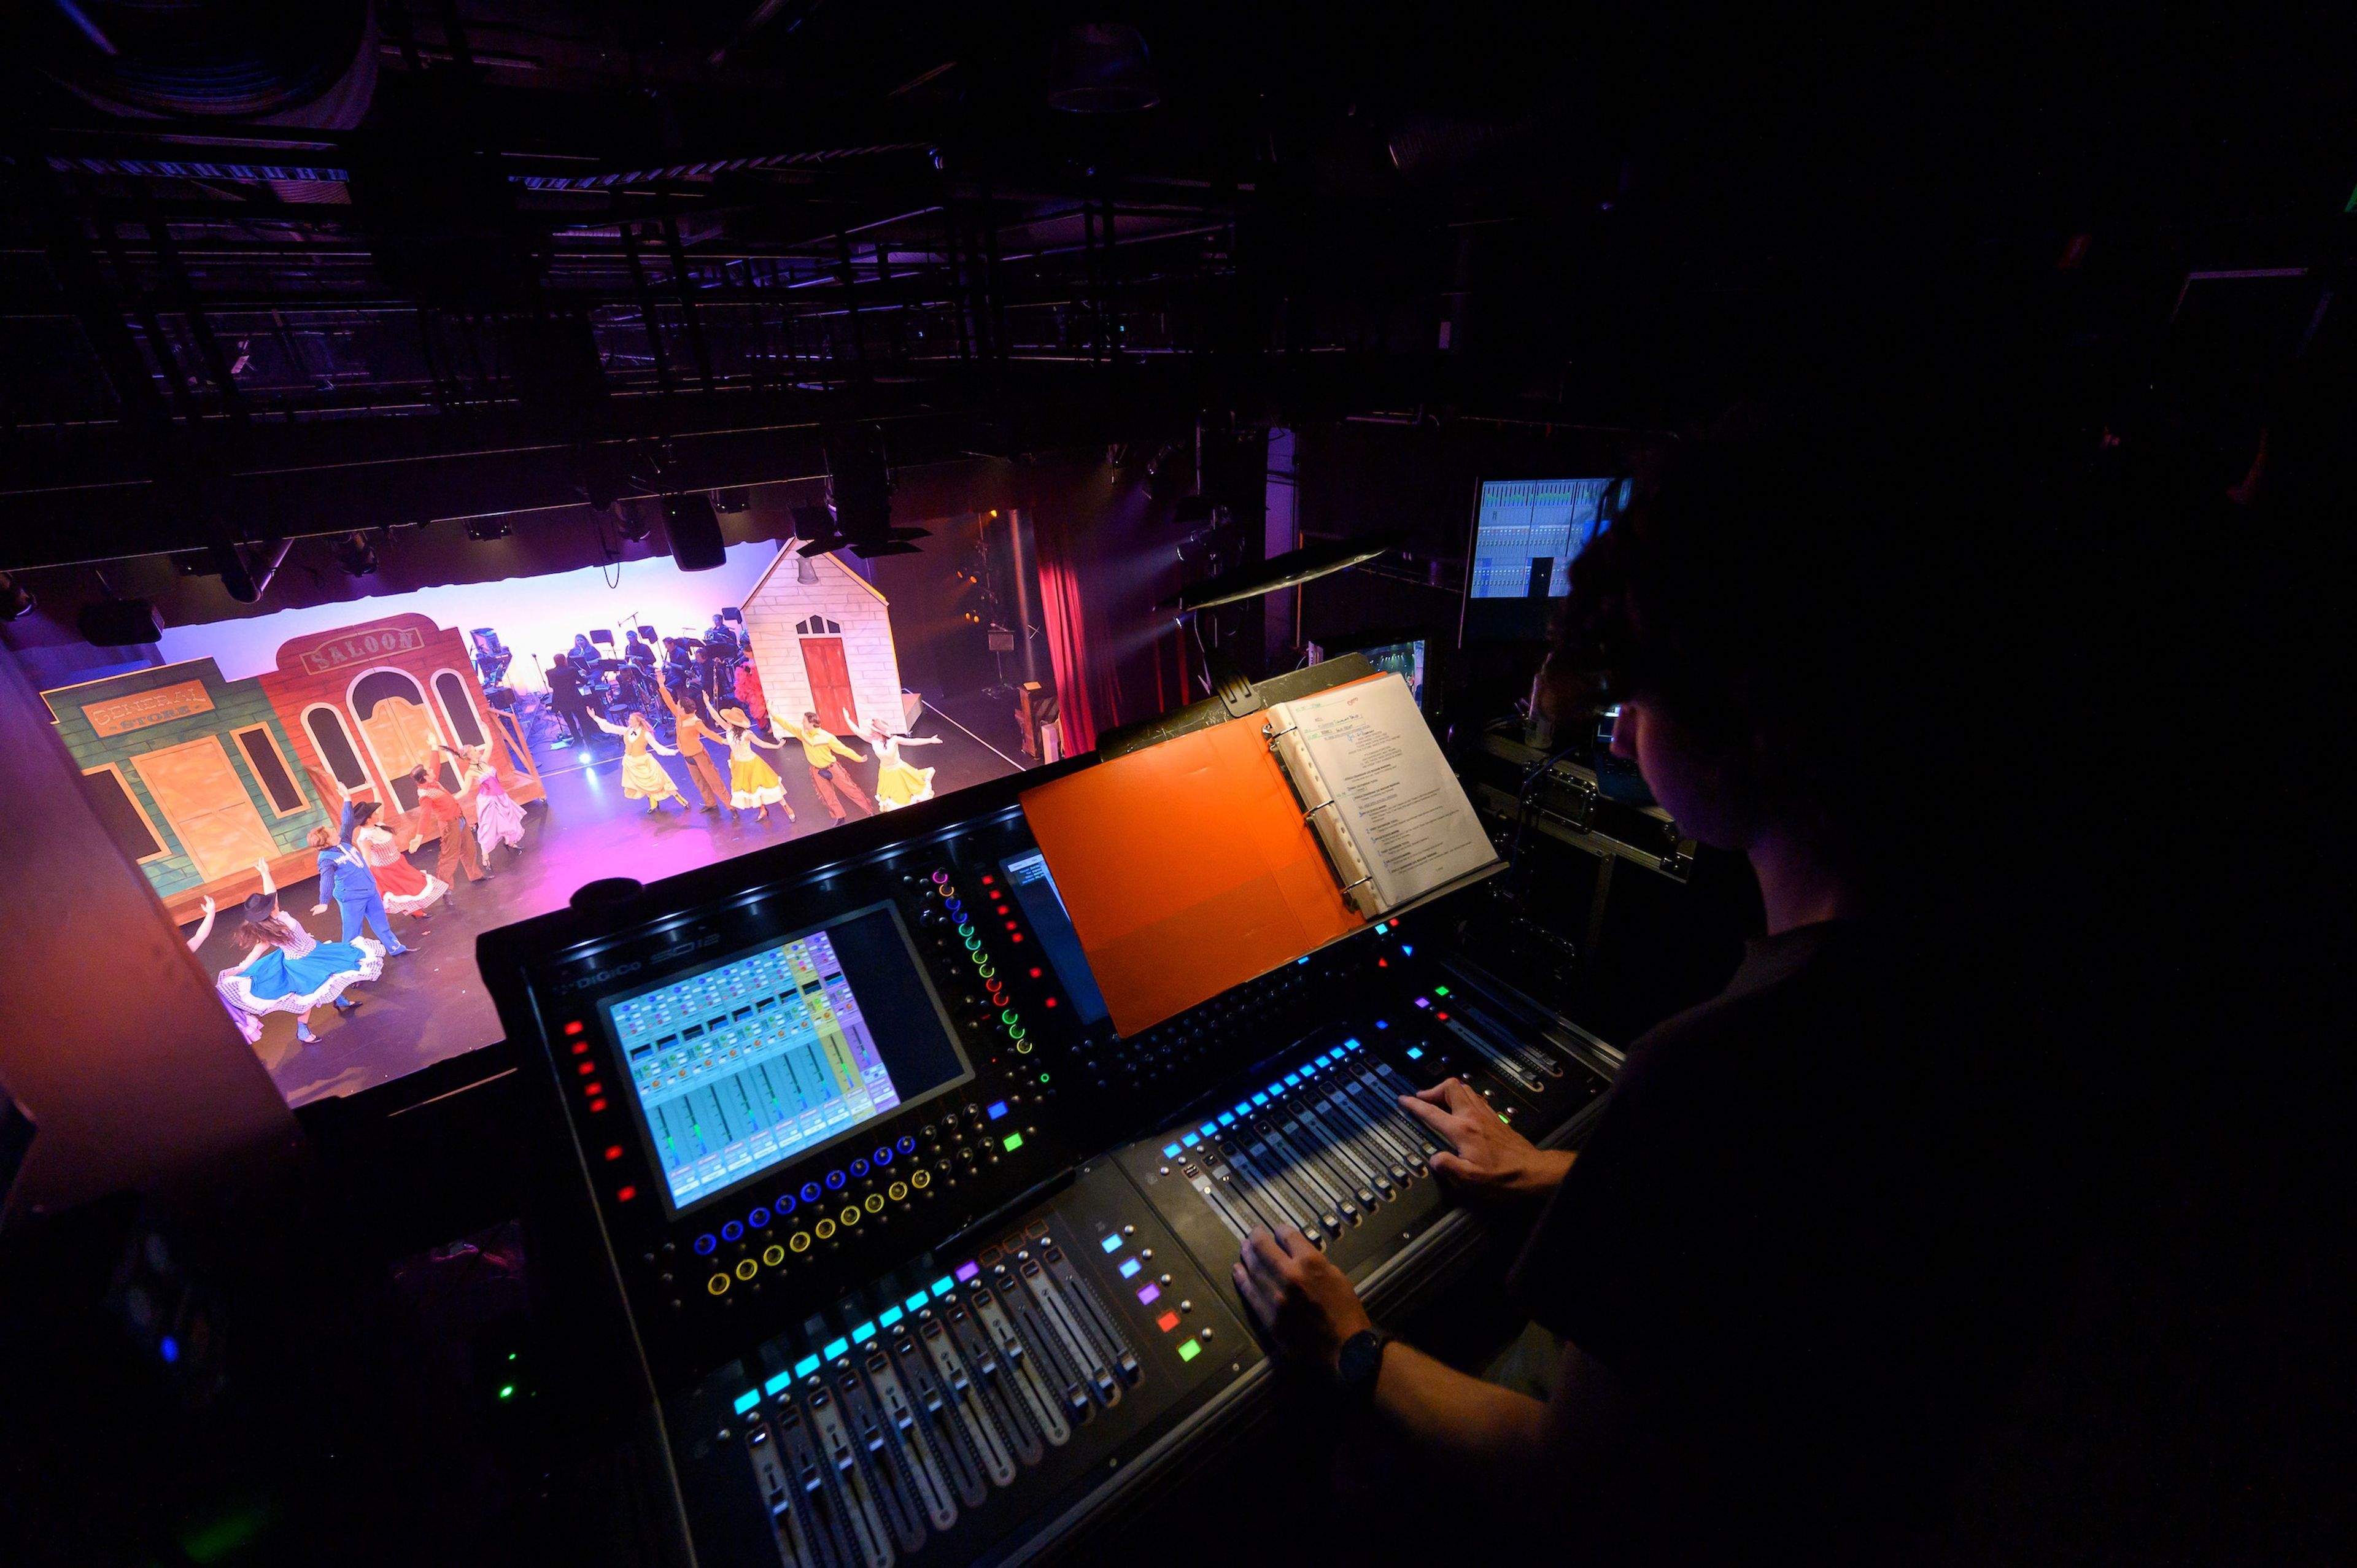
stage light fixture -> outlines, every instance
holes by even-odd
[[[136,646],[156,642],[163,626],[152,604],[144,599],[102,601],[83,606],[78,617],[78,628],[86,641],[100,647]]]
[[[663,497],[665,521],[674,564],[682,572],[697,572],[716,569],[726,563],[726,544],[709,496],[702,491]]]
[[[0,622],[15,621],[30,613],[37,606],[36,596],[7,574],[0,572]]]
[[[469,541],[487,542],[509,537],[513,531],[505,518],[493,517],[469,520],[465,525],[465,532]]]
[[[380,564],[377,553],[361,532],[356,531],[335,542],[331,551],[339,566],[350,577],[361,578],[376,574]]]
[[[617,500],[610,509],[620,538],[627,542],[637,543],[646,540],[651,531],[651,523],[643,509],[642,504],[637,498],[623,498]]]

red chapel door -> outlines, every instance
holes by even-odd
[[[846,739],[856,734],[858,724],[843,643],[839,637],[803,637],[801,645],[812,697],[811,706],[819,715],[820,725]]]

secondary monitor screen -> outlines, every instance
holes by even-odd
[[[1108,1016],[1108,1009],[1098,988],[1043,854],[1036,851],[1004,861],[1002,868],[1082,1025],[1092,1025]]]
[[[1468,641],[1500,637],[1534,637],[1544,634],[1547,602],[1569,595],[1571,562],[1609,526],[1613,505],[1625,497],[1625,480],[1597,478],[1529,480],[1491,480],[1481,483],[1468,568],[1464,630]]]
[[[641,1127],[666,1183],[665,1199],[674,1215],[717,1197],[785,1163],[829,1147],[898,1108],[931,1098],[970,1079],[974,1074],[890,906],[880,904],[639,991],[606,999],[599,1008],[628,1067]]]

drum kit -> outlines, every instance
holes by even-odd
[[[729,611],[734,630],[709,629],[659,639],[636,611],[617,621],[625,629],[619,658],[615,630],[599,627],[577,636],[570,651],[597,711],[618,723],[630,712],[642,712],[668,741],[675,724],[662,698],[656,673],[659,663],[675,698],[692,704],[698,691],[714,697],[716,706],[732,700],[737,665],[750,656],[741,618]],[[536,745],[543,719],[560,732],[547,742],[560,747],[567,744],[543,693],[518,693],[507,679],[515,656],[493,628],[480,628],[470,634],[476,665],[489,705],[531,725]],[[586,643],[590,656],[580,656]]]

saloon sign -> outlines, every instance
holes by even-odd
[[[328,673],[353,663],[375,658],[414,651],[423,648],[423,638],[415,628],[402,627],[373,629],[347,634],[302,651],[299,656],[306,673],[315,675]]]

